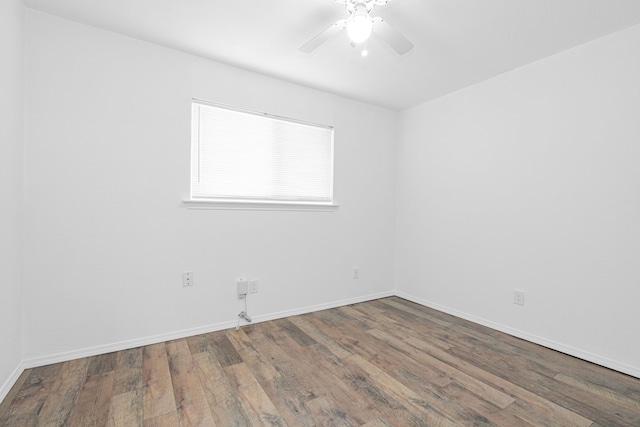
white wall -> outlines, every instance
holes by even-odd
[[[406,111],[401,116],[402,139],[397,156],[398,190],[396,284],[402,295],[621,370],[640,377],[640,342],[637,331],[640,321],[640,84],[640,26],[636,26]],[[514,287],[526,291],[524,307],[514,305],[511,298]]]
[[[24,29],[25,7],[21,0],[8,0],[0,2],[0,95],[0,161],[0,344],[0,402],[19,373],[18,368],[22,359],[21,324],[22,242],[22,227],[21,212],[22,208],[23,144],[23,105]]]
[[[260,280],[260,294],[249,296],[249,314],[260,318],[392,292],[393,287],[394,161],[395,113],[287,83],[36,12],[30,11],[27,44],[27,118],[25,215],[25,357],[32,364],[120,345],[127,340],[135,340],[235,321],[242,306],[235,293],[235,279],[242,274]],[[194,97],[335,126],[336,159],[335,196],[341,207],[337,212],[193,211],[180,206],[189,192],[190,100]],[[195,287],[181,287],[181,272],[194,270]],[[352,266],[361,268],[361,279],[351,280]]]

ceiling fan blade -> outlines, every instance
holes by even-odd
[[[405,37],[386,22],[383,18],[377,16],[373,18],[374,26],[374,33],[384,40],[393,49],[400,55],[402,55],[410,51],[414,45]]]
[[[345,19],[341,19],[326,29],[315,36],[310,40],[299,48],[300,51],[304,53],[310,53],[313,51],[330,38],[345,28],[347,22]]]

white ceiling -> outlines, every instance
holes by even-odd
[[[331,0],[25,0],[29,7],[76,21],[250,70],[395,110],[402,110],[640,22],[640,0],[393,0],[389,5],[377,7],[372,14],[381,16],[414,43],[414,50],[400,57],[375,36],[368,44],[369,56],[363,59],[359,49],[352,48],[344,31],[310,54],[300,53],[298,48],[316,34],[346,15],[344,7]]]

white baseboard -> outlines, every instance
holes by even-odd
[[[236,327],[238,320],[234,320],[214,324],[146,337],[87,348],[23,360],[23,369],[31,368],[87,357],[163,342]],[[253,316],[253,323],[257,323],[302,314],[323,310],[391,296],[396,294],[392,291],[358,297],[310,306],[263,315]],[[240,325],[246,325],[245,321]]]
[[[6,381],[0,387],[0,402],[2,402],[18,379],[24,370],[27,369],[22,361],[12,372]]]
[[[640,379],[640,367],[636,367],[615,361],[605,357],[569,346],[541,337],[494,322],[472,315],[426,300],[401,292],[395,292],[397,296],[416,303],[476,323],[525,340],[584,360]]]

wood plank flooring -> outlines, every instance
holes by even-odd
[[[640,427],[640,380],[585,362],[395,297],[388,298],[247,326],[238,331],[228,330],[26,370],[0,407],[0,426],[223,426],[431,426],[442,427],[467,426]]]

